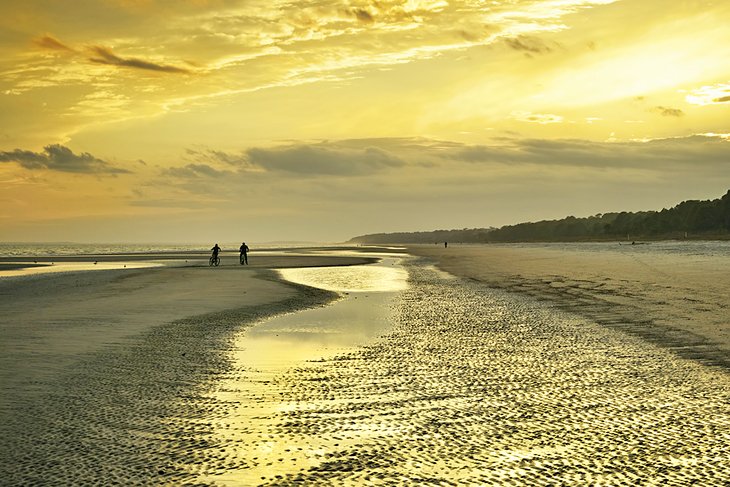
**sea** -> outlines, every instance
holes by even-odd
[[[153,253],[176,252],[208,252],[214,243],[89,243],[75,243],[71,242],[51,243],[21,242],[0,242],[0,257],[66,256],[83,255],[117,254]],[[246,243],[252,249],[281,249],[316,246],[334,245],[312,242],[265,242],[263,243]],[[238,251],[241,242],[235,243],[221,243],[222,251]]]

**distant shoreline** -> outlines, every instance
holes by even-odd
[[[675,242],[690,241],[694,242],[701,241],[726,241],[730,240],[730,234],[703,234],[701,235],[688,235],[687,237],[671,236],[652,236],[640,235],[632,236],[628,240],[620,237],[610,238],[597,238],[581,238],[567,239],[563,238],[557,239],[527,239],[505,240],[483,240],[477,241],[453,239],[437,239],[412,241],[404,240],[393,241],[387,240],[361,240],[359,236],[352,239],[347,243],[366,245],[403,245],[426,244],[442,244],[446,242],[449,244],[482,244],[486,245],[493,244],[546,243],[631,243],[632,241],[653,242]]]

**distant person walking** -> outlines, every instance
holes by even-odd
[[[448,246],[448,242],[444,242],[444,247],[447,248]]]
[[[247,252],[248,254],[249,248],[243,241],[239,249],[240,251],[240,264],[243,265],[248,265]]]

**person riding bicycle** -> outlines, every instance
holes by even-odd
[[[245,264],[247,265],[248,264],[247,255],[249,248],[245,243],[243,241],[239,249],[240,251],[240,261],[241,265]]]
[[[212,259],[215,260],[218,256],[218,254],[221,249],[218,245],[217,242],[212,249]]]

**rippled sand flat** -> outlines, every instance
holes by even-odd
[[[730,378],[725,372],[683,359],[642,340],[532,300],[459,279],[445,279],[421,266],[412,266],[412,288],[401,295],[394,328],[378,341],[357,351],[308,363],[266,380],[264,384],[245,367],[233,372],[238,388],[226,392],[215,427],[221,448],[217,473],[201,477],[204,481],[233,485],[391,485],[636,485],[641,482],[653,485],[725,485],[730,479]]]
[[[441,268],[454,274],[499,288],[545,300],[573,312],[587,316],[605,326],[617,328],[669,349],[682,356],[730,369],[730,247],[725,243],[707,243],[658,242],[651,244],[634,246],[613,244],[513,245],[452,245],[447,248],[432,245],[412,246],[409,251],[433,260]]]

